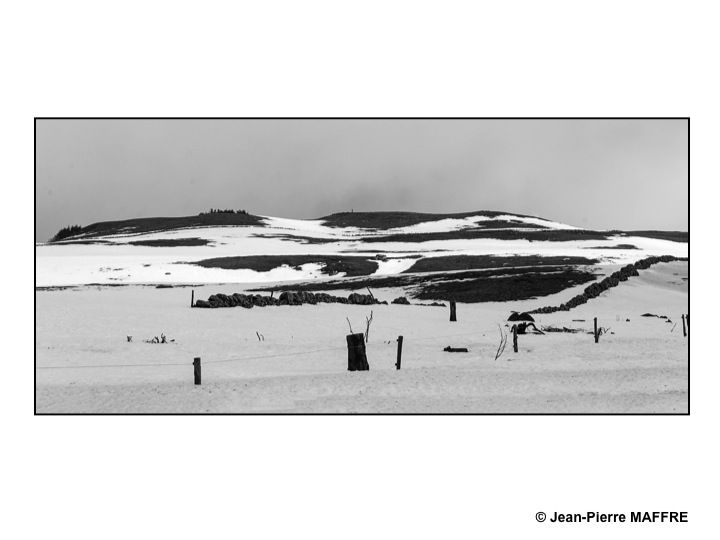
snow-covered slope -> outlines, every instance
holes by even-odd
[[[325,220],[302,220],[260,216],[257,224],[232,226],[199,226],[149,232],[134,233],[132,227],[124,227],[106,235],[80,234],[64,241],[36,245],[36,287],[91,284],[194,283],[256,283],[315,279],[329,277],[323,271],[327,257],[358,257],[375,261],[377,268],[373,275],[387,275],[408,271],[418,259],[451,255],[542,256],[581,257],[598,260],[599,264],[625,264],[652,255],[688,256],[688,243],[608,232],[596,232],[585,238],[579,228],[539,218],[497,213],[480,212],[453,217],[430,218],[410,225],[386,228],[378,227],[337,226]],[[287,256],[292,255],[316,255],[319,260],[296,265],[278,263],[277,267],[260,271],[249,268],[233,269],[200,266],[194,263],[208,259],[249,256]],[[333,277],[343,277],[343,272]]]

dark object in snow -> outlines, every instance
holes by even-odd
[[[443,349],[446,352],[465,352],[465,353],[469,352],[467,348],[457,348],[449,346],[448,346]]]
[[[173,288],[173,285],[169,284],[159,284],[154,288],[158,289]]]
[[[409,301],[406,297],[402,296],[392,300],[392,304],[406,305],[410,305]]]
[[[369,370],[369,365],[367,359],[364,338],[364,334],[360,333],[354,333],[346,336],[348,351],[348,371],[365,371]]]
[[[516,325],[518,334],[524,334],[528,333],[528,329],[532,327],[534,333],[545,334],[541,330],[536,327],[534,323],[530,322],[521,322]]]
[[[668,317],[664,315],[658,315],[650,313],[645,313],[640,316],[645,317],[653,317],[658,318],[667,319]]]
[[[508,317],[507,321],[511,322],[522,321],[535,322],[534,318],[528,313],[524,312],[520,313],[513,311],[509,317]]]

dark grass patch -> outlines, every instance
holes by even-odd
[[[574,256],[563,257],[559,256],[504,256],[482,255],[456,255],[452,256],[429,257],[421,259],[403,273],[430,272],[481,269],[524,266],[529,267],[555,265],[592,265],[598,263],[596,259]]]
[[[450,213],[444,214],[389,211],[391,212],[345,212],[333,214],[319,218],[325,221],[325,226],[336,227],[351,227],[381,229],[386,229],[409,226],[424,222],[435,221],[452,218],[459,219],[475,216],[494,217],[505,215],[521,217],[532,217],[507,212],[491,211],[480,211],[461,213]]]
[[[364,276],[374,273],[378,267],[377,262],[361,257],[314,255],[274,255],[262,256],[244,256],[212,258],[190,263],[207,268],[238,269],[249,269],[261,272],[266,272],[284,265],[297,268],[304,264],[313,263],[323,263],[322,273],[332,275],[343,272],[348,276]]]
[[[520,300],[553,294],[572,286],[595,280],[596,276],[590,272],[566,267],[549,266],[545,267],[495,269],[421,275],[413,274],[401,274],[391,276],[304,283],[256,288],[251,291],[319,291],[372,289],[393,288],[413,288],[407,295],[420,300],[454,300],[467,303],[479,302]]]
[[[258,233],[249,235],[252,237],[259,238],[268,238],[284,240],[307,244],[327,244],[342,241],[341,239],[319,238],[287,234],[267,234]]]
[[[81,240],[71,240],[51,241],[46,244],[49,245],[56,245],[60,246],[65,245],[96,245],[105,244],[116,245],[116,243],[105,240]]]
[[[208,240],[195,237],[193,238],[163,239],[130,241],[126,243],[130,245],[153,247],[170,247],[193,246],[202,246],[212,243]]]
[[[379,236],[363,237],[362,241],[367,243],[380,242],[422,242],[442,240],[473,239],[523,240],[536,241],[551,241],[556,242],[580,240],[605,240],[609,238],[608,234],[603,232],[587,230],[560,230],[556,229],[538,230],[518,230],[508,229],[490,230],[479,228],[473,228],[454,231],[427,233],[403,233]]]
[[[265,226],[265,222],[260,217],[248,214],[228,213],[212,213],[200,215],[179,217],[162,217],[138,218],[126,220],[101,222],[82,227],[79,231],[74,233],[72,237],[82,234],[86,238],[101,236],[121,234],[139,234],[187,228],[214,226]]]
[[[628,250],[635,250],[639,249],[635,246],[630,244],[620,244],[612,246],[592,246],[581,248],[584,249],[607,249]]]
[[[637,230],[635,231],[621,231],[621,234],[625,236],[635,236],[672,241],[676,242],[687,243],[689,242],[689,232],[681,231],[666,231],[644,230]]]
[[[589,272],[573,269],[565,269],[559,272],[526,272],[522,274],[493,277],[479,277],[471,279],[453,280],[431,283],[424,285],[412,296],[421,300],[454,300],[467,303],[516,301],[530,299],[554,294],[571,287],[595,280],[596,276]]]

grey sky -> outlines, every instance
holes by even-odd
[[[309,219],[340,211],[398,210],[436,212],[499,210],[535,215],[589,228],[654,229],[688,230],[688,132],[685,120],[43,120],[36,125],[36,241],[45,241],[63,226],[137,217],[189,215],[211,208],[243,208],[251,213]]]

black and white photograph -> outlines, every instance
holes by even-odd
[[[688,169],[689,118],[611,119],[41,119],[36,119],[36,303],[36,397],[38,413],[455,413],[647,413],[689,413],[689,292]]]
[[[717,421],[720,362],[715,360],[719,106],[717,9],[712,2],[525,0],[247,1],[128,0],[122,3],[30,0],[0,7],[3,80],[0,175],[3,182],[2,488],[1,538],[76,540],[257,540],[706,539],[720,536],[712,488],[719,484]]]

